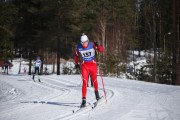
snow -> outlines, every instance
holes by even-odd
[[[42,83],[37,82],[38,76],[35,77],[36,82],[33,82],[31,75],[18,74],[19,66],[18,62],[14,63],[9,75],[0,74],[0,120],[180,120],[180,86],[175,86],[158,84],[126,79],[118,78],[103,77],[104,83],[105,84],[106,100],[104,96],[95,109],[91,109],[91,105],[95,100],[94,90],[92,87],[88,87],[87,94],[87,103],[88,107],[78,112],[74,113],[71,111],[77,110],[80,105],[81,101],[81,75],[42,75],[40,76]],[[100,95],[104,95],[104,90],[102,84],[102,80],[100,76],[98,76],[99,89]],[[23,72],[23,66],[21,71]]]

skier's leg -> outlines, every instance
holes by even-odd
[[[39,73],[38,75],[38,81],[41,82],[40,79]]]
[[[6,66],[4,69],[4,75],[6,72]]]
[[[34,81],[34,76],[35,76],[33,73],[33,79]]]
[[[7,75],[8,73],[8,66],[7,68]]]
[[[5,66],[4,73],[4,74],[7,73],[7,66]]]
[[[96,100],[99,100],[100,98],[98,88],[97,74],[97,66],[94,62],[94,65],[91,66],[90,71],[91,79],[93,83],[94,87]]]
[[[91,79],[92,80],[95,91],[98,90],[98,86],[97,75],[97,66],[94,62],[89,68],[91,69],[89,70]]]
[[[40,71],[38,67],[38,81],[41,82],[40,79]]]
[[[87,86],[88,79],[89,73],[90,72],[86,69],[85,65],[82,65],[82,72],[81,70],[82,74],[82,83],[83,81],[82,90],[82,97],[86,98]]]
[[[34,81],[35,75],[37,70],[35,66],[34,70],[33,79]]]
[[[88,80],[89,72],[86,68],[86,67],[83,63],[81,68],[82,70],[81,69],[82,75],[82,79],[83,83],[82,88],[82,102],[81,107],[85,107],[86,105],[86,98],[87,88],[87,84]]]
[[[4,69],[4,73],[5,75],[6,68],[5,66]]]

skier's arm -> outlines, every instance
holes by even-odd
[[[76,66],[78,64],[79,54],[78,55],[78,51],[77,48],[74,55],[74,60]]]
[[[103,47],[96,42],[94,42],[93,46],[95,50],[97,50],[99,52],[104,53],[104,47]]]

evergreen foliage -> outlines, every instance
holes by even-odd
[[[30,60],[30,63],[37,55],[41,57],[43,61],[46,61],[47,57],[46,55],[56,53],[57,60],[52,61],[54,65],[55,62],[60,63],[59,59],[62,58],[68,59],[73,58],[74,51],[82,33],[86,33],[90,40],[99,42],[100,45],[104,46],[105,50],[105,54],[98,58],[101,63],[104,74],[116,74],[117,78],[122,73],[126,73],[126,66],[129,62],[129,51],[141,50],[152,51],[154,55],[151,59],[150,65],[144,66],[137,71],[134,65],[134,76],[141,80],[155,82],[170,84],[173,79],[173,84],[178,83],[176,77],[179,73],[179,68],[174,66],[180,63],[179,56],[180,43],[178,31],[179,25],[179,1],[175,0],[105,0],[37,0],[0,0],[0,59],[12,59],[14,52],[14,56],[18,55],[22,55]],[[136,62],[134,57],[133,53],[133,61]],[[173,2],[178,4],[173,6]],[[177,7],[177,11],[173,9]]]

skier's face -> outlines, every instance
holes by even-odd
[[[83,47],[87,47],[88,45],[88,41],[84,42],[81,42],[81,43]]]

